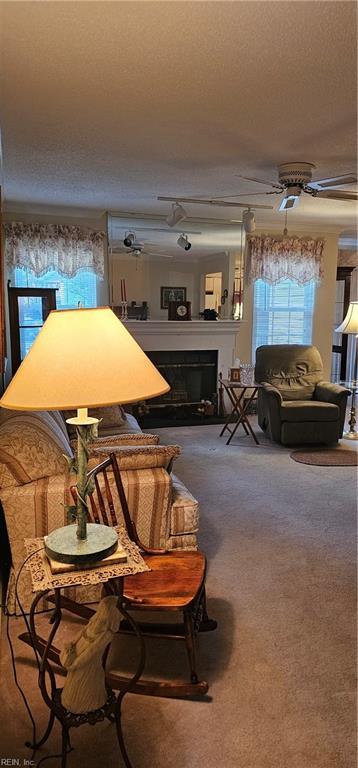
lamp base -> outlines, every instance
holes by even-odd
[[[354,431],[351,431],[343,433],[343,438],[346,439],[354,440],[358,440],[358,432]]]
[[[116,551],[118,544],[118,537],[116,531],[106,525],[93,524],[87,524],[87,535],[86,539],[79,539],[76,534],[77,529],[77,525],[70,525],[59,528],[47,535],[44,540],[46,554],[54,560],[58,562],[72,564],[79,566],[94,563],[102,560]]]

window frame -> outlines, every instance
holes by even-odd
[[[253,289],[252,343],[252,356],[254,360],[256,356],[256,349],[263,344],[277,344],[281,343],[294,344],[294,343],[311,344],[312,340],[316,285],[313,280],[301,286],[290,278],[286,278],[273,285],[261,279],[254,282]],[[289,313],[289,322],[294,319],[294,314],[303,313],[303,320],[302,318],[303,330],[300,339],[294,339],[290,340],[290,331],[288,328],[288,341],[275,340],[274,335],[275,315],[282,313]],[[308,300],[306,305],[305,297],[303,305],[289,305],[290,296],[288,294],[288,302],[286,306],[275,305],[273,294],[274,290],[284,283],[289,283],[288,288],[295,287],[300,287],[307,292]],[[268,319],[266,331],[266,339],[258,341],[258,335],[263,332],[259,326],[260,320],[258,316],[261,311],[262,316],[266,313]],[[257,293],[259,288],[265,291],[265,309],[261,309],[257,307],[258,297]],[[294,336],[294,330],[291,330],[291,336]],[[280,328],[277,328],[276,333],[280,333]],[[269,291],[271,291],[271,300],[269,297]]]
[[[10,330],[11,352],[12,375],[14,375],[22,361],[21,354],[20,328],[19,305],[18,299],[21,297],[40,297],[42,300],[42,318],[44,323],[48,315],[51,311],[56,309],[56,288],[34,288],[14,287],[8,286],[8,295]],[[33,326],[37,328],[43,326]]]

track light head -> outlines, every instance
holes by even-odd
[[[123,239],[123,244],[127,247],[132,247],[135,241],[135,234],[131,233],[127,233],[129,234],[126,234],[124,240]]]
[[[254,213],[249,207],[248,209],[243,212],[242,220],[244,229],[247,234],[250,234],[254,232],[256,228],[256,225]]]
[[[183,235],[180,235],[177,241],[177,244],[186,251],[189,251],[191,248],[191,244],[188,240],[188,238],[186,234],[181,234]]]
[[[172,204],[172,209],[166,219],[168,226],[172,227],[184,220],[187,216],[185,209],[177,202]]]

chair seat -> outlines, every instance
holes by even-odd
[[[314,400],[306,401],[283,401],[281,405],[281,417],[283,421],[294,422],[331,422],[338,421],[340,417],[339,407],[332,403]]]
[[[134,603],[138,601],[138,608],[152,607],[156,606],[166,610],[175,610],[187,608],[197,597],[204,583],[206,568],[206,557],[199,551],[193,552],[173,552],[161,555],[142,555],[151,570],[137,575],[125,577],[124,586],[124,595],[127,601]]]

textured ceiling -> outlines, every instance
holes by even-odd
[[[316,164],[315,178],[347,173],[356,169],[356,3],[328,1],[324,2],[1,2],[3,71],[2,128],[5,203],[8,210],[54,206],[101,210],[122,210],[164,214],[170,205],[156,200],[157,195],[214,196],[264,191],[264,187],[236,178],[237,172],[276,181],[278,162],[302,159]],[[355,203],[307,198],[288,216],[293,225],[350,231],[355,228]],[[240,219],[240,210],[189,207],[190,215]],[[283,223],[283,213],[257,212],[257,224]],[[275,195],[246,199],[279,206]]]

